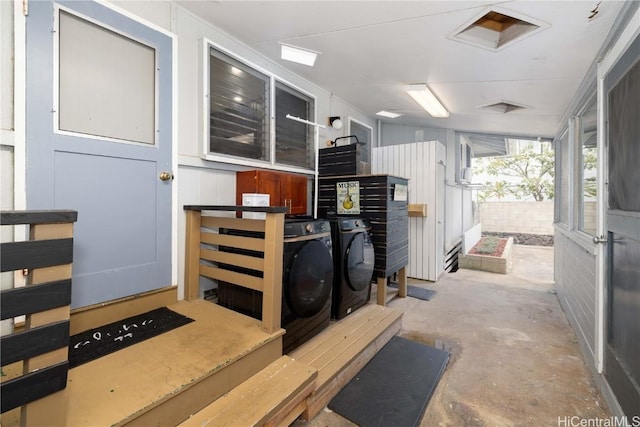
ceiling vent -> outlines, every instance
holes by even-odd
[[[449,36],[449,38],[483,48],[497,51],[522,39],[544,29],[549,25],[536,20],[519,15],[513,12],[494,8],[478,16],[458,30]]]
[[[478,106],[479,109],[484,109],[494,111],[506,114],[523,109],[528,108],[528,107],[510,102],[504,101],[500,101],[492,103],[486,105]]]

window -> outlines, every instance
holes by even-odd
[[[269,133],[269,92],[270,78],[265,75],[214,49],[210,49],[209,79],[209,149],[212,153],[266,161],[270,161],[270,153],[268,141]]]
[[[156,54],[155,49],[61,10],[59,26],[59,76],[58,122],[59,130],[150,144],[155,144],[156,126]]]
[[[360,147],[357,152],[358,160],[360,164],[357,169],[362,171],[362,174],[366,174],[370,173],[370,149],[372,141],[372,128],[349,117],[348,124],[348,130],[347,128],[348,135],[355,135],[360,143]]]
[[[570,169],[569,156],[570,147],[569,146],[569,132],[567,130],[558,141],[556,139],[556,158],[555,167],[556,187],[555,196],[558,201],[556,205],[557,210],[556,215],[556,221],[565,225],[569,225],[569,208],[571,196],[569,192]]]
[[[315,128],[303,122],[289,119],[287,115],[311,122],[315,121],[315,98],[283,82],[276,80],[276,76],[252,66],[215,48],[207,42],[208,70],[207,116],[208,120],[207,135],[207,156],[214,160],[245,165],[258,163],[284,166],[283,169],[296,169],[313,170],[315,165]]]
[[[596,177],[597,155],[597,109],[596,98],[595,95],[578,118],[578,141],[579,147],[578,152],[577,203],[578,203],[577,210],[578,216],[577,221],[578,229],[595,236],[596,226],[596,198],[597,194]]]
[[[315,115],[313,99],[308,96],[304,95],[277,81],[276,86],[276,110],[275,114],[276,130],[275,136],[276,162],[289,165],[313,169],[315,165],[314,132],[314,127],[292,120],[286,118],[287,114],[306,120],[311,121]]]

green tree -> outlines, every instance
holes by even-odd
[[[491,158],[486,160],[478,169],[479,172],[484,172],[492,176],[517,178],[512,186],[506,186],[506,181],[498,181],[488,188],[489,196],[504,197],[494,193],[499,182],[501,187],[506,187],[506,191],[519,199],[530,195],[537,201],[542,201],[546,199],[552,199],[554,195],[554,151],[547,149],[536,150],[533,146],[528,146],[515,155]]]
[[[479,201],[484,202],[493,197],[497,197],[499,201],[500,200],[505,197],[509,194],[511,194],[511,189],[506,181],[498,181],[494,182],[486,182],[484,187],[482,191],[478,193]]]
[[[589,171],[596,169],[597,163],[597,147],[583,147],[582,159],[583,175],[584,176],[584,172]],[[596,178],[594,175],[589,177],[584,177],[583,183],[583,195],[593,197],[595,198],[597,193]]]

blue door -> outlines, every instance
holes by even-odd
[[[171,285],[172,139],[172,39],[169,35],[145,25],[102,4],[91,1],[30,1],[27,19],[26,121],[27,209],[74,209],[79,212],[74,231],[74,251],[72,307],[81,307],[142,293]]]

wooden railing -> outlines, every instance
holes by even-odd
[[[1,271],[23,271],[27,276],[26,286],[1,291],[1,320],[25,316],[24,329],[1,337],[1,360],[3,372],[9,379],[1,383],[1,413],[21,407],[21,425],[65,425],[67,407],[62,390],[66,387],[68,367],[69,324],[71,296],[71,271],[73,256],[73,224],[77,219],[77,212],[65,210],[49,211],[1,211],[0,222],[2,226],[29,225],[29,240],[17,242],[3,242],[1,246]]]
[[[197,299],[199,294],[199,280],[201,276],[262,292],[263,297],[262,316],[262,329],[268,333],[274,333],[281,328],[282,278],[284,218],[286,208],[282,207],[204,206],[184,206],[186,213],[185,279],[185,300]],[[228,211],[264,212],[266,216],[265,220],[210,216],[215,211]],[[262,273],[260,277],[242,272],[247,269]],[[264,233],[264,238],[255,237],[252,233]],[[257,252],[261,256],[251,256]]]

